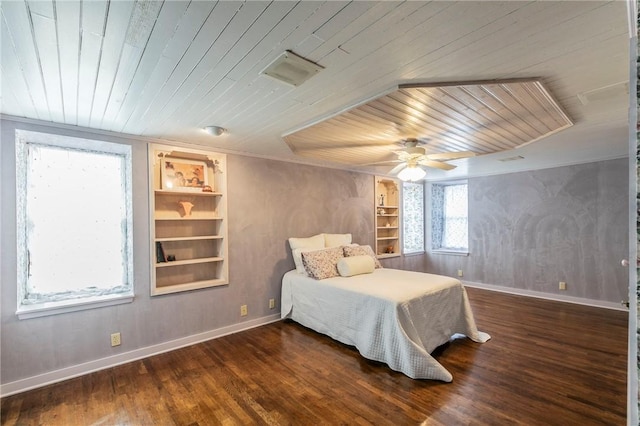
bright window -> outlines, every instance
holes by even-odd
[[[433,250],[468,252],[468,188],[467,183],[458,183],[448,184],[432,184],[431,190],[432,200],[432,246]]]
[[[27,313],[24,317],[40,316],[33,311],[46,311],[50,314],[70,305],[83,305],[85,309],[90,301],[103,305],[105,301],[133,296],[131,184],[131,146],[117,144],[19,131],[16,138],[18,277],[18,314]]]
[[[420,183],[404,182],[402,195],[403,201],[402,210],[403,208],[403,252],[406,253],[424,252],[424,211],[424,184]]]

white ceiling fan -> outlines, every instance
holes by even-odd
[[[466,151],[448,152],[432,154],[426,154],[425,148],[417,145],[426,143],[426,140],[413,138],[403,139],[404,150],[394,151],[398,158],[397,160],[386,161],[370,164],[375,165],[394,163],[400,163],[388,173],[393,175],[398,174],[398,178],[404,181],[417,181],[422,179],[426,174],[425,168],[437,168],[443,170],[452,170],[457,166],[444,162],[450,160],[473,157],[475,153],[471,151]]]

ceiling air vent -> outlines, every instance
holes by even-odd
[[[277,58],[260,73],[294,86],[300,85],[323,69],[323,67],[297,55],[290,51],[286,51]]]
[[[520,160],[524,159],[524,157],[519,155],[517,156],[509,157],[500,159],[497,161],[503,162],[507,162]]]
[[[577,95],[581,103],[584,105],[594,102],[611,100],[620,97],[628,98],[629,86],[628,81],[623,81],[617,83],[595,89],[588,91],[582,92]]]

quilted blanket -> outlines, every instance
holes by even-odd
[[[385,268],[376,270],[371,274],[316,280],[293,271],[286,273],[282,281],[282,318],[288,318],[345,344],[355,346],[364,358],[386,363],[392,369],[401,372],[414,379],[430,379],[450,382],[454,377],[430,355],[434,349],[450,340],[456,334],[463,334],[476,342],[485,342],[491,338],[488,334],[478,331],[475,322],[466,292],[460,281],[451,277]]]

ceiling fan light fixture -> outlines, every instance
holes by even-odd
[[[426,176],[426,171],[421,168],[417,166],[413,165],[409,165],[409,166],[405,168],[398,174],[398,178],[403,181],[408,181],[413,182],[418,181],[422,179]]]
[[[227,130],[225,128],[218,126],[208,126],[204,127],[204,129],[207,133],[213,136],[220,136],[226,133]]]

